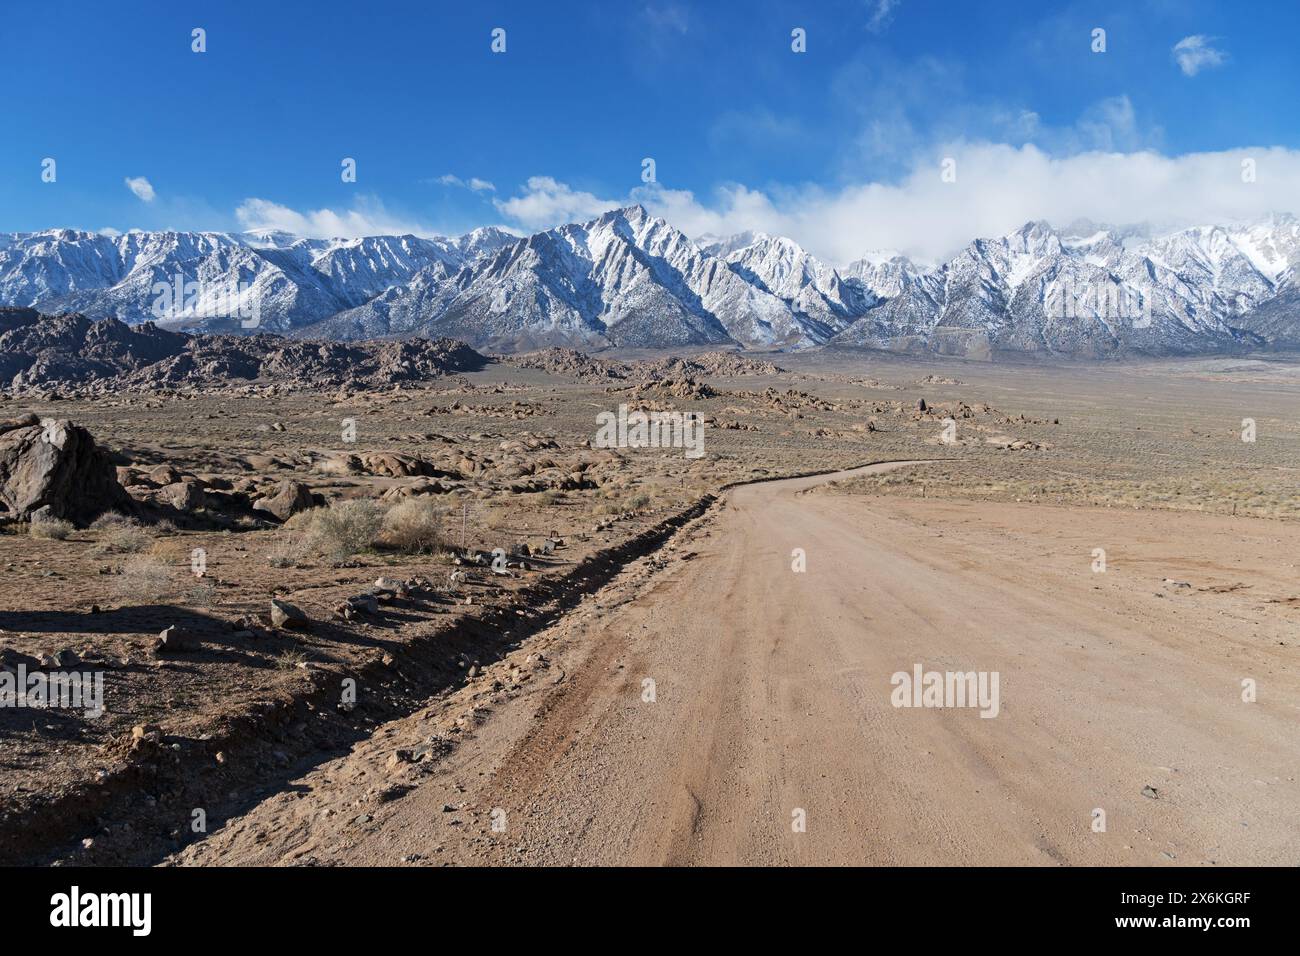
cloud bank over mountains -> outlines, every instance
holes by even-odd
[[[708,197],[658,184],[641,184],[621,195],[598,195],[544,174],[532,177],[512,195],[492,199],[502,225],[525,234],[639,203],[695,238],[755,231],[788,236],[819,258],[842,267],[869,249],[892,250],[920,261],[935,262],[952,255],[974,235],[1003,235],[1025,222],[1042,219],[1062,228],[1083,219],[1118,227],[1144,225],[1158,231],[1204,224],[1254,220],[1271,212],[1300,210],[1300,151],[1279,147],[1251,147],[1170,157],[1149,149],[1133,152],[1088,151],[1057,157],[1032,144],[957,143],[936,150],[899,181],[850,183],[836,190],[812,186],[761,189],[738,183],[722,185]],[[318,238],[403,234],[434,235],[440,231],[416,218],[393,213],[372,196],[345,210],[319,209],[300,212],[265,199],[248,199],[236,212],[244,229],[270,228]],[[944,160],[951,159],[951,176],[944,177]]]

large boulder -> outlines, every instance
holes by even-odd
[[[88,522],[107,510],[132,508],[132,501],[118,482],[114,465],[87,430],[65,420],[39,420],[32,414],[19,419],[0,422],[0,506],[16,518],[29,519],[34,511],[48,507],[45,515],[81,523]]]
[[[160,489],[157,494],[158,500],[162,501],[181,511],[193,511],[206,507],[208,502],[203,488],[198,482],[191,480],[182,480],[167,485]]]
[[[284,521],[294,514],[314,507],[316,500],[307,485],[288,479],[281,481],[276,494],[256,500],[252,505],[255,510],[264,511]]]

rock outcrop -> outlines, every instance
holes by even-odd
[[[98,447],[88,431],[66,420],[45,419],[42,423],[33,414],[21,418],[0,423],[0,506],[13,517],[27,519],[38,510],[48,508],[43,514],[80,523],[88,522],[107,510],[132,508],[132,501],[118,482],[114,465],[105,451]]]
[[[152,322],[131,327],[115,319],[94,321],[80,314],[44,315],[30,308],[0,308],[0,386],[18,391],[69,389],[97,394],[121,389],[188,388],[218,388],[234,385],[273,384],[291,388],[348,387],[370,388],[425,381],[483,367],[489,360],[461,342],[450,339],[364,342],[351,344],[295,340],[269,334],[246,336],[178,333],[158,328]]]
[[[256,500],[253,504],[253,509],[271,514],[283,522],[294,514],[314,507],[318,503],[309,488],[300,482],[285,479],[280,484],[275,495]]]

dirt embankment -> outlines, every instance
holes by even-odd
[[[231,715],[197,738],[160,732],[143,742],[124,740],[94,780],[0,815],[0,866],[61,861],[97,865],[147,862],[195,837],[189,826],[193,809],[201,807],[212,826],[326,757],[340,752],[381,724],[408,713],[431,697],[476,676],[481,666],[466,663],[494,661],[555,620],[611,578],[629,560],[652,551],[677,528],[702,513],[714,499],[707,497],[619,544],[596,551],[562,573],[543,578],[515,593],[512,605],[441,621],[427,613],[418,594],[401,603],[408,621],[400,636],[385,642],[393,650],[376,649],[366,662],[354,667],[307,665],[308,682],[260,703],[242,715]],[[359,689],[357,709],[340,707],[342,683],[351,678]],[[91,842],[75,850],[69,844],[84,837]]]

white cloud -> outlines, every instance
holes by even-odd
[[[675,3],[649,3],[644,9],[645,18],[656,28],[684,35],[689,31],[689,19],[686,9]]]
[[[567,185],[547,176],[535,176],[528,179],[521,194],[506,200],[493,200],[500,212],[526,229],[537,230],[548,228],[561,223],[593,218],[606,211],[626,204],[627,200],[602,199],[589,192],[575,191]]]
[[[427,225],[389,213],[377,199],[362,196],[352,210],[337,211],[326,208],[301,212],[265,199],[251,198],[244,200],[236,210],[236,217],[244,229],[275,229],[310,238],[352,238],[366,236],[412,234],[423,236],[439,235],[438,231]]]
[[[516,196],[492,201],[509,225],[528,232],[597,217],[608,210],[638,202],[692,237],[755,230],[788,236],[825,261],[841,266],[874,250],[895,250],[927,262],[948,258],[974,238],[1008,234],[1030,220],[1043,219],[1062,227],[1083,218],[1116,226],[1137,225],[1170,228],[1253,219],[1274,212],[1300,213],[1300,150],[1268,146],[1169,157],[1149,148],[1125,152],[1099,149],[1056,156],[1035,145],[957,141],[930,151],[896,180],[852,183],[837,189],[804,186],[757,189],[732,182],[705,197],[651,183],[619,196],[600,196],[546,176],[532,176]],[[349,237],[386,234],[437,235],[439,230],[388,212],[376,199],[364,199],[351,209],[298,211],[264,199],[247,199],[236,213],[245,228],[274,228],[309,237]],[[944,182],[940,163],[945,156],[956,160],[956,182]],[[1252,160],[1257,181],[1242,182],[1243,160]],[[1127,115],[1122,102],[1117,100],[1097,115]]]
[[[103,227],[97,231],[98,234],[106,237],[113,238],[119,237],[122,233],[118,230],[112,227]]]
[[[1125,151],[1132,152],[1149,145],[1149,135],[1139,127],[1134,108],[1128,96],[1122,95],[1099,101],[1086,109],[1078,121],[1055,136],[1048,134],[1041,138],[1046,142],[1056,142],[1065,148],[1050,150],[1064,154],[1091,150],[1103,152]]]
[[[1123,93],[1091,103],[1081,114],[1066,121],[1042,116],[1022,102],[969,94],[971,79],[962,64],[926,55],[910,61],[898,61],[886,52],[877,57],[852,60],[839,69],[830,86],[832,98],[852,119],[827,137],[813,126],[804,131],[811,148],[819,147],[838,159],[840,182],[860,181],[865,164],[891,180],[906,174],[917,155],[930,155],[942,144],[956,140],[1002,142],[1017,146],[1032,143],[1055,156],[1095,150],[1128,152],[1161,148],[1165,132],[1148,117],[1139,117],[1130,99]]]
[[[902,0],[869,0],[868,6],[872,9],[866,29],[874,33],[880,32],[888,23],[893,13],[900,4]]]
[[[477,192],[491,192],[496,190],[495,185],[489,181],[476,177],[470,177],[467,181],[453,174],[445,174],[433,181],[439,184],[467,189]]]
[[[1169,157],[1150,150],[1126,153],[1093,151],[1055,158],[1036,146],[956,142],[914,166],[898,183],[862,182],[833,191],[810,187],[767,192],[732,183],[703,201],[690,192],[650,185],[613,200],[575,191],[550,177],[533,177],[525,194],[497,206],[526,229],[542,229],[562,222],[592,218],[608,209],[637,202],[693,237],[756,230],[788,236],[828,262],[841,266],[872,250],[896,250],[925,261],[942,261],[974,238],[1007,234],[1030,220],[1043,219],[1062,227],[1082,218],[1118,226],[1146,224],[1160,229],[1252,219],[1274,212],[1300,212],[1300,151],[1277,147],[1243,149]],[[943,157],[956,159],[956,182],[943,182],[940,165]],[[1254,160],[1258,181],[1242,182],[1242,162]]]
[[[128,177],[124,179],[125,184],[136,197],[147,203],[154,200],[156,195],[155,191],[148,179],[142,176],[138,177]]]
[[[1227,54],[1211,45],[1217,38],[1200,35],[1191,35],[1182,39],[1175,44],[1171,52],[1179,67],[1186,76],[1191,77],[1204,69],[1218,67],[1227,61]]]
[[[509,226],[529,232],[594,218],[609,210],[638,202],[692,237],[756,230],[788,236],[825,261],[841,266],[874,250],[895,250],[925,261],[944,260],[974,238],[1008,234],[1030,220],[1043,219],[1062,227],[1082,218],[1115,226],[1148,225],[1156,229],[1245,220],[1277,212],[1300,213],[1300,151],[1279,147],[1254,147],[1171,156],[1161,151],[1161,129],[1139,124],[1130,99],[1122,95],[1096,102],[1072,124],[1052,126],[1027,109],[980,107],[960,111],[947,127],[972,128],[958,119],[984,117],[982,137],[968,139],[952,133],[936,140],[908,134],[889,153],[888,171],[868,182],[859,174],[863,161],[844,164],[840,186],[724,184],[705,196],[652,183],[621,194],[596,194],[543,174],[532,177],[510,197],[492,196],[492,203]],[[245,227],[275,227],[306,236],[349,236],[398,233],[435,234],[427,225],[388,212],[376,199],[366,198],[349,210],[296,211],[263,199],[247,199],[236,214]],[[956,161],[956,182],[944,182],[940,165],[946,156]],[[1244,160],[1253,160],[1254,182],[1242,182]],[[889,117],[890,125],[906,127],[907,115]],[[451,178],[471,189],[483,180]]]

